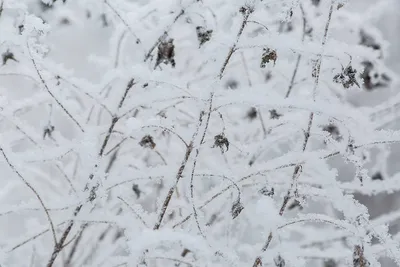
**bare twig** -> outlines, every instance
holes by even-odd
[[[284,199],[280,209],[279,215],[282,216],[286,208],[287,204],[293,193],[297,195],[297,181],[302,169],[302,165],[298,164],[295,168],[292,177],[292,182],[290,187]],[[322,58],[322,54],[320,53],[317,60],[315,68],[315,76],[313,92],[313,101],[316,102],[316,97],[317,89],[319,84],[319,80],[321,68]],[[305,134],[304,143],[303,141],[302,151],[305,152],[309,139],[312,125],[314,116],[314,112],[311,112],[309,117],[307,131]],[[325,45],[333,11],[334,0],[332,0],[331,3],[327,22],[325,26],[325,30],[324,35],[322,42],[322,49]],[[270,231],[267,240],[263,246],[261,251],[264,252],[268,249],[273,237],[272,231]],[[257,267],[262,265],[262,261],[260,256],[257,256],[253,264],[253,267]]]
[[[104,139],[101,146],[100,150],[98,154],[98,160],[93,167],[93,172],[89,175],[87,184],[85,188],[89,188],[88,187],[89,182],[93,180],[95,171],[99,168],[99,164],[100,160],[103,156],[106,147],[108,143],[114,128],[119,119],[117,116],[113,116],[107,134]],[[56,258],[62,249],[65,241],[74,225],[74,220],[70,220],[66,228],[63,233],[61,238],[58,243],[54,246],[52,254],[48,262],[47,267],[52,267]],[[131,79],[128,83],[123,96],[117,107],[122,107],[125,100],[128,92],[134,84],[133,79]],[[95,193],[99,185],[93,185],[89,192],[88,200],[92,201],[97,198]],[[84,204],[80,204],[74,209],[73,217],[77,216],[81,210]]]
[[[28,51],[30,58],[37,73],[40,79],[42,84],[49,94],[61,108],[67,115],[78,127],[81,131],[81,132],[85,132],[84,131],[83,127],[80,124],[71,114],[64,106],[56,97],[53,93],[48,86],[41,73],[33,56],[30,50],[30,47],[28,41],[27,43]]]
[[[117,16],[123,23],[132,35],[135,39],[136,37],[136,42],[137,44],[141,43],[141,41],[139,37],[138,37],[130,26],[125,20],[117,11],[108,1],[109,0],[104,0],[104,2]]]
[[[39,201],[45,212],[47,218],[49,222],[51,231],[52,231],[54,243],[57,244],[57,239],[55,229],[50,215],[42,199],[36,190],[22,175],[11,162],[5,153],[2,147],[0,147],[0,150],[3,155],[4,158],[9,166],[12,170],[22,181],[34,194]]]

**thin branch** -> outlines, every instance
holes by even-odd
[[[230,60],[230,59],[235,51],[240,38],[247,24],[248,20],[249,17],[252,12],[253,11],[249,8],[247,8],[243,16],[243,18],[242,23],[237,35],[236,40],[229,50],[228,54],[220,70],[219,75],[219,79],[222,79],[223,75],[228,64]]]
[[[47,218],[49,222],[53,237],[54,243],[57,244],[57,239],[55,229],[50,215],[42,199],[38,193],[33,187],[22,175],[10,161],[6,154],[5,153],[2,147],[0,147],[0,150],[3,155],[3,156],[7,163],[14,173],[18,174],[17,175],[23,182],[34,194],[39,201],[45,212]]]
[[[129,25],[116,10],[113,6],[109,4],[108,0],[104,0],[104,3],[113,11],[126,27],[132,35],[135,39],[136,37],[136,44],[142,43],[139,37],[135,34],[133,30]]]
[[[135,215],[142,223],[146,228],[150,228],[149,227],[145,221],[140,215],[140,214],[136,212],[137,211],[133,209],[122,197],[118,196],[117,198],[121,200]]]
[[[299,67],[302,56],[301,52],[300,54],[299,52],[297,59],[296,64],[290,83],[289,87],[285,96],[285,98],[288,98],[293,88],[295,80]],[[303,23],[303,30],[302,43],[304,42],[306,33],[307,20],[306,15],[304,11],[304,9],[301,3],[300,4],[300,8],[302,13]]]
[[[31,53],[29,44],[27,41],[27,46],[29,55],[35,69],[44,87],[50,95],[61,108],[67,115],[78,127],[81,131],[82,132],[84,132],[84,130],[82,126],[80,124],[71,114],[63,105],[55,96],[52,92],[48,86],[41,73],[34,58]]]

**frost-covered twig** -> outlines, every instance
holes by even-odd
[[[47,208],[46,207],[42,199],[39,194],[36,190],[22,175],[11,162],[1,146],[0,150],[4,158],[9,166],[12,170],[21,180],[34,194],[39,201],[41,206],[42,206],[45,213],[50,226],[51,232],[52,230],[53,240],[56,245],[57,243],[57,239],[55,230],[53,222]]]

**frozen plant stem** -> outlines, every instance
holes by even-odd
[[[182,177],[183,172],[185,169],[189,158],[193,150],[193,145],[203,121],[204,112],[201,112],[197,126],[197,127],[188,146],[187,146],[184,158],[178,170],[177,174],[175,178],[175,184],[170,188],[164,201],[163,202],[160,213],[156,222],[152,230],[158,230],[160,227],[173,194],[174,193],[179,181]],[[232,55],[235,51],[236,46],[240,38],[247,23],[251,11],[248,7],[245,12],[242,24],[237,35],[236,41],[230,49],[226,58],[220,71],[219,77],[220,81],[227,66]],[[211,116],[212,108],[213,93],[212,93],[209,100],[209,107],[206,126],[204,128],[200,145],[201,146],[204,141],[205,136],[208,128],[208,124]],[[198,155],[198,151],[196,157],[196,159]]]
[[[126,27],[132,35],[135,39],[136,37],[136,42],[137,44],[141,43],[141,41],[139,37],[135,34],[133,30],[129,25],[122,17],[113,6],[109,4],[108,0],[104,0],[104,2],[113,12],[122,22]]]
[[[73,122],[77,125],[81,132],[85,132],[84,131],[83,127],[80,124],[71,114],[62,104],[55,96],[50,89],[44,79],[41,73],[38,68],[37,64],[34,58],[31,53],[29,43],[27,43],[28,52],[31,60],[36,71],[39,77],[41,82],[47,91],[50,95],[61,108]]]
[[[219,77],[219,79],[222,79],[223,75],[228,64],[230,60],[230,59],[235,51],[240,38],[247,24],[249,16],[254,11],[249,8],[247,8],[243,16],[244,16],[242,22],[241,26],[237,35],[236,40],[233,45],[232,45],[224,62],[220,70]]]
[[[288,90],[285,96],[285,98],[288,98],[290,95],[292,91],[299,67],[302,56],[300,53],[297,58],[296,64],[292,76]],[[299,4],[302,13],[303,21],[303,28],[302,43],[304,43],[306,32],[307,21],[305,12],[304,11],[302,4],[300,2],[300,6]]]
[[[47,218],[49,222],[53,237],[55,244],[57,244],[57,239],[55,230],[54,225],[51,218],[47,208],[46,207],[42,199],[38,193],[33,187],[22,175],[11,162],[5,153],[2,147],[0,147],[0,150],[4,158],[9,166],[12,170],[22,181],[34,194],[39,201],[45,212]]]
[[[119,119],[119,117],[115,114],[113,116],[106,135],[102,143],[100,150],[98,154],[98,158],[97,162],[93,167],[93,172],[89,175],[88,180],[89,180],[87,185],[94,179],[94,174],[99,167],[99,163],[104,154],[104,152],[110,138],[114,128]],[[53,251],[49,260],[46,266],[48,267],[52,267],[56,258],[62,249],[66,239],[68,236],[74,225],[74,220],[71,220],[62,234],[61,238],[59,242],[54,245]],[[134,79],[131,79],[128,83],[127,87],[126,87],[123,95],[118,105],[118,110],[123,104],[126,99],[127,95],[130,90],[135,84]],[[95,191],[97,190],[97,186],[92,186],[89,192],[88,200],[92,201],[96,198]],[[80,204],[74,209],[73,217],[76,217],[81,210],[84,204]]]
[[[289,201],[293,194],[296,195],[297,193],[297,181],[302,169],[302,165],[298,164],[295,168],[292,177],[292,181],[289,189],[284,199],[279,212],[279,216],[283,216],[285,210]],[[319,82],[320,73],[322,60],[322,51],[318,56],[318,58],[315,67],[315,77],[313,91],[313,101],[316,102],[316,95]],[[327,21],[322,42],[322,50],[325,45],[327,40],[327,36],[332,15],[334,6],[335,0],[332,0],[331,3]],[[306,149],[309,139],[312,125],[314,116],[314,112],[311,112],[309,117],[307,131],[306,131],[303,143],[302,149],[303,153]],[[263,253],[267,250],[273,238],[273,234],[271,230],[267,239],[261,250]],[[260,256],[257,256],[253,264],[253,267],[258,267],[262,265],[262,261]]]

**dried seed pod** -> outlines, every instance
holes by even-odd
[[[241,203],[239,197],[233,204],[231,210],[232,217],[233,219],[237,218],[237,217],[241,212],[244,208],[244,207]]]
[[[258,114],[257,109],[254,107],[253,107],[247,112],[246,116],[248,119],[252,121],[253,120],[257,118]]]
[[[276,51],[269,48],[263,48],[263,53],[262,55],[260,67],[263,68],[265,68],[267,63],[270,63],[268,62],[273,61],[275,66],[275,64],[277,59],[277,55]]]
[[[175,47],[173,41],[175,40],[171,38],[169,40],[160,42],[158,46],[158,50],[155,68],[160,64],[162,63],[167,64],[171,64],[173,68],[174,66],[175,68],[175,58],[174,60],[175,52]]]
[[[12,60],[16,62],[18,62],[18,60],[16,60],[14,54],[9,50],[8,50],[2,54],[2,61],[4,66],[6,64],[8,60]]]
[[[204,43],[209,42],[212,36],[213,30],[207,30],[203,27],[201,26],[197,26],[196,29],[197,36],[199,43],[199,47],[201,47]]]
[[[272,197],[274,196],[274,189],[273,187],[271,188],[266,187],[268,186],[264,186],[263,188],[259,190],[259,193],[265,196]]]
[[[222,153],[223,153],[229,150],[229,142],[227,138],[225,137],[224,133],[223,133],[216,135],[214,138],[214,143],[213,147],[218,147],[220,148]],[[223,147],[225,146],[226,147],[226,151],[224,151]]]
[[[283,115],[281,114],[280,114],[274,109],[270,110],[269,109],[270,115],[270,119],[278,119]]]
[[[383,174],[382,176],[381,172],[377,172],[373,175],[372,175],[371,179],[374,180],[381,180],[382,182],[383,178]]]
[[[236,80],[232,79],[231,79],[227,81],[225,87],[225,88],[229,89],[234,90],[238,88],[239,84]]]
[[[299,207],[300,210],[304,209],[303,208],[300,202],[301,201],[298,201],[297,199],[293,201],[292,204],[291,204],[288,206],[288,210],[291,210],[297,207]]]
[[[354,85],[358,85],[356,86],[360,88],[360,87],[356,79],[356,75],[357,71],[354,69],[353,69],[351,65],[349,65],[344,69],[343,69],[341,73],[335,75],[333,79],[333,80],[335,83],[339,83],[343,85],[343,87],[347,89]]]
[[[149,135],[145,135],[141,140],[139,143],[140,146],[148,148],[153,149],[155,148],[156,144],[153,139],[153,137]]]
[[[43,139],[47,138],[45,137],[47,136],[52,139],[52,134],[55,129],[56,128],[52,125],[48,125],[44,127],[43,134]]]
[[[136,184],[133,184],[132,187],[132,189],[135,194],[137,198],[138,199],[139,199],[142,192],[141,191],[139,188],[140,187]]]
[[[325,125],[322,129],[322,130],[328,132],[333,139],[337,141],[341,141],[342,139],[342,135],[341,137],[340,132],[337,126],[331,123],[327,125]]]
[[[276,267],[285,267],[286,264],[284,259],[279,255],[275,258],[274,257],[274,262]]]

